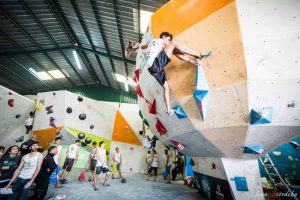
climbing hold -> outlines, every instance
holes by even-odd
[[[21,116],[22,115],[19,114],[15,115],[15,119],[16,117],[17,119],[21,117]]]
[[[14,105],[14,99],[9,99],[8,101],[8,105],[11,107],[15,106]]]
[[[139,115],[141,118],[142,120],[143,118],[143,116],[141,110],[139,110]]]
[[[93,129],[94,127],[94,125],[90,125],[90,129]]]
[[[277,151],[273,151],[273,155],[278,156],[282,155],[281,154],[281,152]]]
[[[263,146],[259,145],[247,145],[249,146],[244,146],[244,153],[251,154],[260,154],[264,151]]]
[[[293,141],[288,142],[295,148],[298,149],[300,146],[300,144],[298,142],[294,141]]]
[[[83,101],[83,97],[79,96],[78,96],[77,100],[80,102],[82,102]]]
[[[181,144],[180,142],[171,140],[172,144],[176,146],[178,152],[184,150],[185,146],[186,145]]]
[[[92,139],[88,137],[85,139],[85,143],[88,144],[90,144],[92,141]]]
[[[249,191],[247,184],[247,180],[246,177],[235,177],[230,179],[231,181],[235,181],[236,186],[236,190],[239,191]]]
[[[41,99],[40,98],[39,103],[44,105],[45,101],[44,97],[43,99]]]
[[[149,112],[150,113],[156,115],[156,100],[155,97],[152,103],[150,101],[146,100],[147,104],[148,104]]]
[[[23,142],[24,140],[24,136],[22,136],[16,139],[15,138],[15,142]]]
[[[86,143],[82,142],[81,141],[81,146],[84,147],[88,146],[87,145]]]
[[[135,71],[135,75],[138,81],[139,81],[140,71],[141,70],[137,69]]]
[[[134,149],[134,147],[130,146],[130,150],[133,151]]]
[[[145,119],[144,118],[143,122],[145,125],[149,127],[149,124],[147,120]]]
[[[9,95],[13,95],[13,94],[10,90],[8,93]]]
[[[251,125],[264,124],[271,123],[272,121],[273,111],[273,107],[262,107],[264,108],[260,108],[252,109],[250,113],[250,123]]]
[[[50,121],[49,125],[54,128],[56,128],[55,119],[54,117],[50,117]]]
[[[186,112],[184,110],[181,106],[177,105],[179,106],[175,106],[173,109],[175,110],[175,113],[178,119],[186,118],[187,116]]]
[[[72,113],[72,108],[70,107],[68,107],[66,111],[68,113]]]
[[[85,120],[86,118],[86,114],[80,114],[79,117],[80,120]]]
[[[42,110],[43,106],[43,105],[44,104],[40,103],[36,106],[36,110],[40,110],[38,111]]]
[[[206,113],[208,102],[208,97],[207,99],[208,91],[209,90],[195,90],[193,93],[194,98],[195,100],[200,113],[203,121],[204,121],[206,117]]]
[[[156,124],[156,128],[160,135],[160,136],[164,135],[167,131],[166,129],[158,118],[156,118],[157,120]]]
[[[287,159],[291,162],[295,161],[294,160],[292,156],[288,156],[288,158]]]
[[[52,93],[55,97],[56,93],[55,92]]]
[[[83,133],[79,133],[78,135],[78,139],[80,139],[80,140],[85,138],[85,134]]]
[[[54,122],[55,120],[55,118],[54,117],[50,117],[50,122]]]
[[[45,108],[47,112],[47,114],[49,114],[53,113],[52,107],[54,106],[52,105],[50,106],[48,106]]]
[[[190,159],[189,164],[192,166],[194,166],[194,160],[192,159]]]
[[[136,90],[137,93],[139,97],[144,98],[142,91],[139,85],[137,85]]]

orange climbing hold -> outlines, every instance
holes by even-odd
[[[115,119],[114,128],[112,134],[112,141],[120,142],[125,143],[138,145],[142,145],[131,127],[122,114],[119,110],[117,110]]]

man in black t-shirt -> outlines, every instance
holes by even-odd
[[[55,146],[50,146],[48,150],[48,153],[44,159],[39,173],[35,180],[36,185],[35,192],[33,198],[35,200],[43,200],[47,193],[50,177],[54,170],[56,169],[57,165],[55,162],[53,157],[57,154],[57,147]]]
[[[30,148],[31,144],[38,141],[37,138],[37,136],[35,135],[33,135],[32,138],[23,143],[20,147],[20,155],[23,156],[31,152]]]

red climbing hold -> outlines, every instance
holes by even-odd
[[[130,149],[132,152],[134,149],[134,147],[131,146]]]
[[[164,135],[167,131],[166,129],[158,118],[156,118],[157,120],[156,124],[156,128],[160,135],[160,136]]]
[[[9,95],[13,95],[13,93],[12,92],[8,92]]]
[[[172,144],[176,146],[178,151],[178,152],[183,150],[185,147],[186,146],[180,143],[181,142],[173,141],[171,139]]]
[[[136,70],[135,71],[135,75],[137,79],[138,80],[139,80],[140,70],[138,69]]]
[[[11,107],[15,106],[14,105],[14,99],[9,99],[8,101],[8,105]]]
[[[142,98],[144,98],[142,91],[139,85],[137,85],[136,90],[137,94]]]
[[[148,103],[149,109],[149,113],[154,114],[155,116],[156,112],[156,101],[154,98],[153,102],[154,103],[152,103],[148,101],[145,101]]]

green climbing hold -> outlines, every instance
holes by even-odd
[[[147,120],[145,119],[144,118],[143,122],[145,125],[149,127],[149,124]]]
[[[139,116],[140,116],[142,120],[143,118],[143,116],[141,110],[139,112]]]
[[[21,117],[21,116],[22,115],[18,114],[16,115],[15,116],[16,120],[17,119]]]
[[[294,160],[292,156],[288,156],[288,160],[291,162],[295,161]]]
[[[15,138],[15,142],[23,142],[24,140],[24,136],[22,136],[16,139]]]
[[[194,160],[192,159],[190,159],[189,164],[192,166],[194,166]]]

